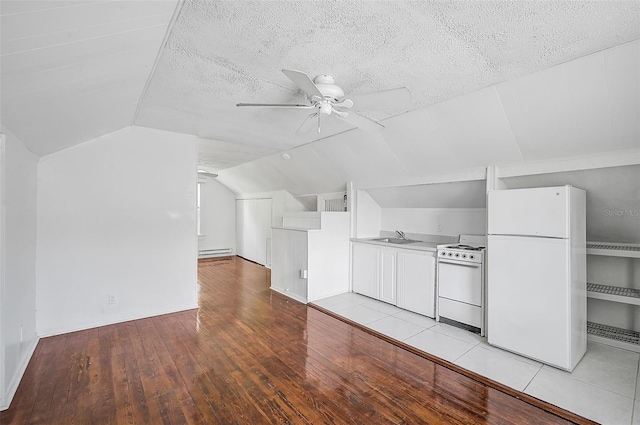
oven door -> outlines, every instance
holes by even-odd
[[[482,306],[482,284],[483,278],[482,273],[482,265],[478,263],[473,263],[442,258],[438,260],[438,296],[478,306]]]

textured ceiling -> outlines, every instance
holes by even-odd
[[[0,123],[39,156],[53,153],[133,124],[199,136],[200,165],[212,171],[235,170],[234,178],[256,189],[291,187],[293,192],[306,193],[324,188],[316,181],[330,182],[331,188],[353,179],[375,181],[394,175],[419,176],[426,172],[469,168],[510,161],[588,154],[637,146],[638,49],[632,45],[580,61],[575,60],[640,38],[640,0],[626,1],[314,1],[66,0],[24,1],[2,0],[0,34],[1,99]],[[305,98],[282,72],[283,68],[302,70],[310,75],[331,74],[348,95],[406,86],[414,97],[410,106],[397,110],[381,106],[361,112],[381,121],[387,128],[379,135],[366,134],[337,119],[324,122],[320,136],[314,132],[295,133],[309,111],[236,108],[238,102],[301,102]],[[306,163],[290,161],[286,168],[270,159],[245,167],[233,167],[300,145]]]
[[[414,110],[636,39],[640,36],[639,1],[440,1],[436,2],[386,1],[187,1],[183,5],[142,102],[135,124],[196,135],[201,138],[200,164],[215,171],[351,129],[347,123],[332,119],[323,126],[321,135],[311,132],[296,135],[296,130],[308,114],[306,110],[236,108],[237,102],[299,102],[305,99],[280,70],[284,68],[304,71],[312,77],[322,73],[331,74],[346,93],[362,93],[404,86],[412,90],[412,105],[402,110],[388,110],[382,105],[376,110],[361,111],[379,120]]]

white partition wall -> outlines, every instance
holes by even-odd
[[[37,322],[40,336],[56,334],[197,307],[196,162],[196,137],[138,127],[130,127],[61,152],[42,158],[39,164],[38,209]]]
[[[26,148],[23,143],[10,132],[3,129],[7,136],[0,157],[2,171],[0,177],[2,208],[0,212],[0,239],[2,260],[0,266],[0,409],[8,407],[38,341],[36,330],[36,211],[37,157]]]

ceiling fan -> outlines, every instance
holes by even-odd
[[[317,117],[317,130],[320,134],[321,117],[328,117],[334,115],[350,124],[372,133],[382,130],[384,126],[376,121],[353,110],[349,111],[354,105],[360,109],[395,109],[404,107],[409,105],[411,101],[411,92],[405,87],[350,96],[346,98],[342,89],[334,84],[335,80],[332,76],[324,74],[318,75],[312,80],[306,73],[299,71],[284,69],[282,71],[306,96],[308,104],[242,103],[237,103],[237,107],[258,107],[304,109],[316,109],[313,113],[308,116],[299,128],[297,132],[303,127],[308,120]]]

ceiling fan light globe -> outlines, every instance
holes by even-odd
[[[326,115],[330,115],[332,111],[332,105],[329,103],[322,103],[319,107],[319,112],[322,114]]]

